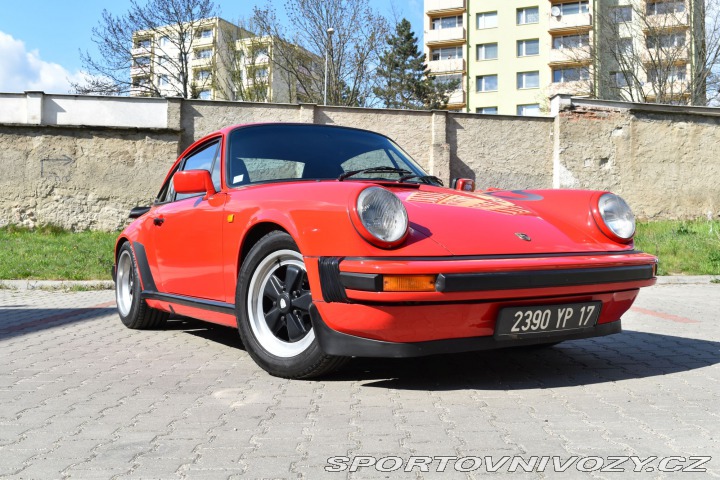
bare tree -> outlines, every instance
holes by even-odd
[[[561,76],[568,70],[570,80],[579,81],[580,89],[597,98],[623,100],[642,103],[682,103],[696,105],[705,105],[718,99],[718,78],[717,71],[720,61],[720,0],[632,0],[628,1],[599,0],[596,7],[592,36],[579,31],[553,39],[553,49],[562,49],[570,65],[567,69],[555,68],[555,80],[568,81]]]
[[[290,85],[294,86],[298,101],[323,104],[325,55],[328,56],[328,80],[327,91],[328,105],[366,106],[371,100],[378,57],[389,29],[385,18],[373,11],[366,0],[288,0],[285,5],[286,12],[291,29],[282,26],[272,5],[254,9],[254,15],[260,35],[272,37],[276,67],[286,75]],[[333,34],[328,33],[328,29],[333,29]]]
[[[205,55],[202,51],[196,51],[195,45],[202,37],[207,35],[207,20],[216,15],[216,8],[212,0],[149,0],[144,5],[132,0],[129,11],[123,15],[115,16],[104,9],[97,27],[92,29],[92,41],[98,46],[99,56],[94,58],[89,52],[81,52],[81,61],[91,77],[85,83],[72,85],[77,92],[83,94],[98,94],[105,95],[134,93],[151,96],[172,95],[193,98],[212,81],[212,76],[201,71],[198,77],[194,78],[190,69],[191,55]],[[213,62],[213,55],[208,52],[209,64]]]
[[[274,59],[274,42],[272,37],[258,34],[259,29],[252,19],[248,21],[240,19],[236,25],[226,29],[225,38],[219,53],[217,65],[219,73],[214,77],[218,80],[213,87],[225,98],[236,100],[254,102],[282,101],[291,102],[295,100],[293,90],[287,80],[285,72],[278,67]]]

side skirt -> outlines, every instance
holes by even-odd
[[[156,300],[200,309],[235,316],[235,305],[227,303],[190,297],[179,295],[162,293],[155,291],[144,290],[141,293],[142,298],[148,300]]]

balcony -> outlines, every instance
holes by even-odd
[[[659,52],[655,49],[644,49],[640,54],[640,58],[643,64],[650,66],[655,65],[665,65],[672,64],[680,66],[687,65],[689,58],[689,49],[686,47],[667,47]]]
[[[192,60],[192,66],[195,68],[211,66],[213,62],[213,57],[211,56],[209,57],[193,57]]]
[[[680,13],[675,13],[652,15],[647,15],[644,19],[645,24],[641,27],[646,31],[651,30],[675,29],[688,26],[689,24],[689,19],[688,12],[684,12]]]
[[[454,28],[450,28],[430,30],[425,32],[425,43],[430,46],[456,42],[465,42],[465,27],[456,27]]]
[[[547,91],[549,96],[551,97],[557,94],[567,94],[575,96],[588,96],[591,92],[591,80],[580,80],[576,81],[557,83],[551,83],[548,87]]]
[[[465,96],[465,91],[461,89],[451,91],[448,101],[448,106],[459,105],[464,105],[466,101]]]
[[[465,0],[425,0],[425,13],[428,14],[438,12],[445,12],[450,11],[465,10]]]
[[[448,59],[446,60],[437,60],[428,62],[428,67],[430,71],[434,73],[457,72],[465,72],[465,59]]]
[[[149,47],[140,47],[132,48],[131,50],[131,54],[133,57],[138,56],[146,56],[152,53],[152,47],[148,46]]]
[[[589,45],[584,47],[570,48],[550,49],[549,64],[552,65],[571,64],[588,63],[591,59],[591,54]]]
[[[214,40],[214,35],[206,36],[201,36],[197,35],[193,38],[192,43],[193,47],[210,46],[214,44],[215,38]]]
[[[144,65],[146,66],[132,66],[130,69],[130,76],[133,77],[141,76],[145,76],[149,75],[150,71],[150,66],[148,65]]]
[[[576,14],[557,16],[550,16],[549,21],[549,26],[548,28],[551,33],[560,33],[564,31],[576,33],[586,31],[592,29],[592,15],[588,13],[579,13],[581,14]]]

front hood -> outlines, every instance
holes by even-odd
[[[426,186],[416,189],[390,188],[405,204],[411,227],[438,243],[455,255],[497,255],[626,251],[633,245],[618,244],[603,235],[592,218],[589,201],[594,192],[580,191],[484,192],[463,192]]]

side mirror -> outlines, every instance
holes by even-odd
[[[471,179],[463,178],[454,178],[451,183],[451,188],[456,190],[472,192],[475,191],[476,186],[475,185],[475,181]]]
[[[185,171],[180,171],[174,174],[173,181],[174,188],[177,193],[185,194],[206,193],[206,197],[216,193],[210,173],[206,170],[189,170]]]

